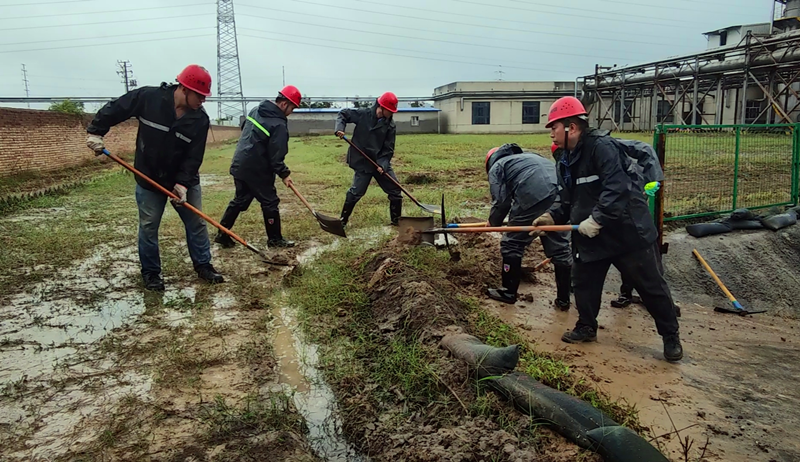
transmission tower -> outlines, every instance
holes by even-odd
[[[243,98],[236,29],[233,0],[217,0],[217,21],[218,57],[217,95],[220,99],[231,98],[239,99]],[[235,102],[225,102],[221,101],[218,105],[219,119],[231,119],[238,125],[240,116],[246,116],[246,105],[245,101]]]
[[[22,70],[23,80],[25,90],[26,98],[29,98],[29,81],[27,77],[27,72],[25,64],[23,62],[22,66]],[[30,108],[30,103],[28,102],[26,107]]]
[[[133,77],[133,72],[132,67],[129,61],[117,61],[119,69],[116,73],[122,77],[122,83],[124,83],[126,93],[132,89],[136,88],[137,84],[136,80]]]

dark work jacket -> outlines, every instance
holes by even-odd
[[[379,119],[376,115],[377,103],[370,108],[362,108],[358,109],[348,108],[342,109],[338,114],[334,130],[344,132],[348,122],[356,124],[351,141],[363,151],[384,170],[389,170],[394,152],[396,133],[396,127],[394,121],[383,118]],[[375,170],[374,166],[356,150],[350,147],[348,151],[347,160],[348,165],[354,170],[366,172],[371,172]]]
[[[135,168],[169,190],[173,189],[176,183],[190,188],[199,184],[199,169],[202,163],[210,124],[209,118],[203,109],[186,112],[183,117],[177,119],[174,104],[174,92],[179,86],[163,84],[159,87],[142,87],[131,91],[108,103],[99,110],[87,129],[87,133],[105,136],[112,127],[134,116],[139,120],[134,164]],[[149,190],[156,190],[153,186],[137,176],[136,181],[142,187]]]
[[[267,134],[251,121],[246,119],[242,126],[242,131],[231,164],[230,173],[234,178],[248,182],[256,182],[261,181],[274,182],[274,175],[278,175],[282,179],[288,177],[291,172],[284,162],[288,151],[289,134],[286,115],[274,102],[266,100],[251,110],[248,117],[252,118],[268,132]]]
[[[517,154],[503,155],[489,167],[488,178],[492,200],[492,206],[489,218],[490,226],[502,226],[503,221],[510,212],[509,222],[513,221],[514,217],[546,200],[552,200],[557,194],[557,180],[555,167],[552,161],[530,152],[522,152]],[[503,145],[496,153],[506,148],[510,145]],[[549,202],[542,207],[550,207]]]
[[[558,163],[558,178],[560,189],[560,202],[550,210],[556,224],[579,224],[591,215],[603,227],[597,236],[589,238],[577,232],[572,233],[573,252],[577,261],[588,262],[601,260],[648,247],[657,239],[657,232],[644,195],[636,189],[635,181],[628,175],[631,160],[623,151],[620,145],[604,132],[591,130],[584,133],[573,151],[564,151]]]

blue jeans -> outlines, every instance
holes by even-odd
[[[142,274],[151,273],[159,274],[161,270],[161,265],[158,241],[158,232],[168,197],[160,192],[147,190],[137,184],[135,194],[139,212],[138,249]],[[206,224],[204,220],[184,207],[174,206],[185,227],[188,250],[195,269],[211,262],[210,244]],[[187,202],[202,211],[201,186],[197,185],[187,190]]]

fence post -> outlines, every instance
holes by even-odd
[[[732,206],[732,210],[737,210],[738,186],[738,179],[739,165],[740,149],[741,127],[737,126],[735,130],[735,153],[734,168],[733,189]]]
[[[668,250],[668,244],[663,244],[664,201],[667,174],[665,168],[666,133],[663,129],[656,132],[656,149],[659,160],[665,179],[656,194],[655,203],[655,210],[654,217],[656,221],[656,225],[658,232],[658,241],[659,249],[662,254],[666,254]]]

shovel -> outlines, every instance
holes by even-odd
[[[433,205],[423,204],[418,201],[398,182],[384,171],[384,175],[391,181],[417,205],[427,212],[435,214],[441,214],[441,209],[437,206]],[[343,134],[342,139],[344,140],[377,168],[381,167],[371,158],[346,137]]]
[[[294,193],[312,213],[319,223],[323,231],[346,238],[345,230],[340,219],[324,215],[315,211],[305,198],[300,193],[292,183],[288,186]]]
[[[502,233],[509,232],[528,232],[535,231],[554,232],[577,231],[579,225],[547,225],[543,226],[513,226],[493,227],[485,226],[479,227],[439,228],[435,228],[422,231],[422,233],[483,233],[498,232]]]
[[[754,314],[767,312],[765,310],[757,311],[750,311],[745,309],[736,299],[719,278],[704,259],[700,255],[696,249],[693,249],[693,255],[697,258],[727,297],[730,301],[733,307],[732,309],[730,308],[715,307],[715,312],[737,314],[741,316],[745,316],[749,314]]]
[[[448,234],[444,234],[445,241],[447,250],[450,257],[451,261],[456,262],[461,261],[461,255],[459,251],[455,251],[451,250],[448,237]],[[441,209],[442,227],[447,226],[445,211],[445,197],[443,193],[442,198]]]
[[[245,241],[241,238],[187,202],[181,205],[202,218],[244,246],[249,250],[259,255],[264,263],[280,266],[292,266],[288,263],[274,262],[268,259],[264,253]],[[110,158],[147,182],[164,194],[173,199],[179,199],[176,195],[148,177],[117,156],[104,149],[103,154]]]
[[[488,222],[479,222],[477,223],[450,223],[445,226],[448,228],[458,228],[479,227],[486,227],[489,225]]]

